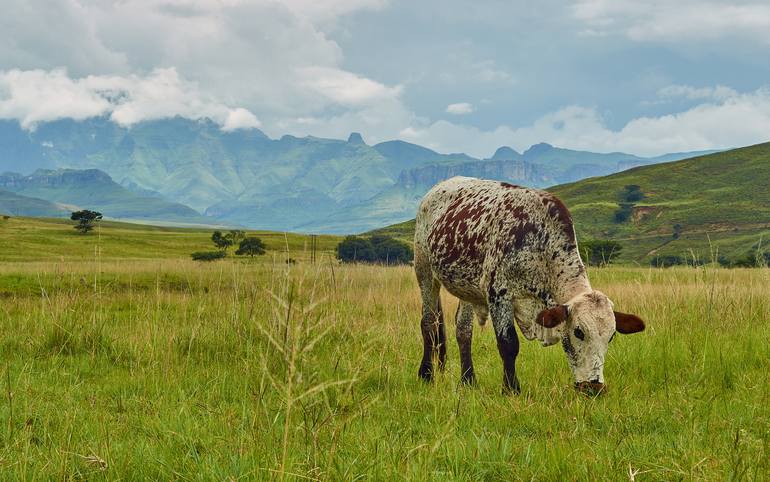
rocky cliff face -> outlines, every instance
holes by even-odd
[[[81,186],[93,183],[112,183],[110,176],[100,170],[94,169],[81,170],[65,169],[52,170],[40,169],[27,176],[16,173],[5,173],[0,176],[0,187],[11,190],[20,189],[31,187],[54,187],[72,185],[77,185]]]
[[[398,180],[398,185],[408,188],[421,187],[429,187],[443,180],[456,176],[465,176],[506,181],[533,187],[543,187],[554,183],[554,180],[543,167],[522,160],[505,160],[499,161],[490,160],[484,161],[469,162],[454,164],[436,164],[402,171]]]

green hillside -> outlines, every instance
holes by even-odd
[[[144,193],[133,192],[116,183],[105,173],[96,169],[80,170],[69,169],[47,170],[40,169],[27,176],[14,173],[7,173],[0,175],[0,188],[30,201],[19,202],[16,210],[7,210],[11,214],[33,216],[68,216],[70,211],[76,208],[84,208],[98,210],[108,218],[154,221],[167,221],[176,223],[199,224],[216,224],[217,220],[203,216],[187,206]],[[11,199],[5,202],[10,205]]]
[[[629,261],[642,261],[651,256],[668,254],[687,255],[692,248],[699,257],[710,257],[713,250],[732,258],[747,253],[762,238],[770,241],[770,142],[674,162],[641,167],[604,177],[589,179],[548,189],[566,202],[575,218],[579,238],[619,239],[624,245],[624,258]],[[620,207],[625,186],[638,185],[644,197],[633,204],[628,221],[618,223],[615,217]],[[681,234],[676,238],[674,234],[676,225]]]
[[[770,243],[770,142],[758,145],[662,164],[640,167],[608,176],[593,178],[547,189],[560,197],[571,210],[579,239],[611,239],[620,241],[624,249],[620,261],[646,264],[653,256],[662,255],[696,256],[707,261],[719,255],[734,259],[757,249],[760,243]],[[628,206],[628,219],[619,223],[615,214],[620,210],[626,186],[638,186],[644,197]],[[374,231],[409,239],[413,232],[414,220]]]
[[[58,217],[70,214],[71,211],[65,207],[46,200],[22,195],[8,191],[0,189],[0,214],[4,215],[46,217]]]

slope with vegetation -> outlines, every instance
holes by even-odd
[[[70,208],[86,208],[99,210],[107,217],[115,219],[130,219],[150,221],[164,221],[197,224],[209,224],[217,220],[206,218],[187,206],[145,193],[134,192],[114,182],[108,174],[96,169],[79,170],[73,169],[48,170],[40,169],[29,175],[6,172],[0,176],[0,189],[9,194],[0,195],[0,210],[15,215],[40,216],[69,216]],[[14,200],[13,194],[24,198]]]
[[[71,210],[66,207],[56,203],[42,199],[22,195],[2,189],[0,189],[0,214],[14,216],[56,217],[63,217],[69,215]]]
[[[766,251],[770,244],[770,142],[758,145],[667,163],[640,167],[608,176],[589,179],[548,189],[562,199],[572,212],[579,240],[611,239],[619,242],[623,248],[617,260],[622,262],[651,263],[658,256],[671,256],[703,262],[717,261],[720,257],[728,262],[741,259],[753,253]],[[371,232],[410,240],[414,230],[414,219]]]
[[[710,259],[720,255],[735,258],[761,248],[762,239],[770,241],[770,142],[670,163],[641,167],[600,178],[594,178],[549,189],[568,205],[576,221],[576,228],[579,238],[613,239],[621,242],[625,250],[620,259],[642,262],[659,255],[678,255]],[[638,188],[642,196],[629,195]],[[626,209],[627,216],[621,214]]]

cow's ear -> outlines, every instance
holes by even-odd
[[[543,310],[537,315],[536,322],[541,325],[547,328],[553,328],[564,322],[568,317],[568,309],[566,305],[558,305],[558,306],[548,309]]]
[[[614,313],[616,324],[616,331],[622,334],[631,334],[643,331],[645,328],[645,324],[643,320],[636,315],[623,313],[615,311]]]

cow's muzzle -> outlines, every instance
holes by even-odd
[[[579,392],[589,396],[597,396],[607,391],[606,385],[602,383],[598,381],[584,381],[575,383],[575,389]]]

